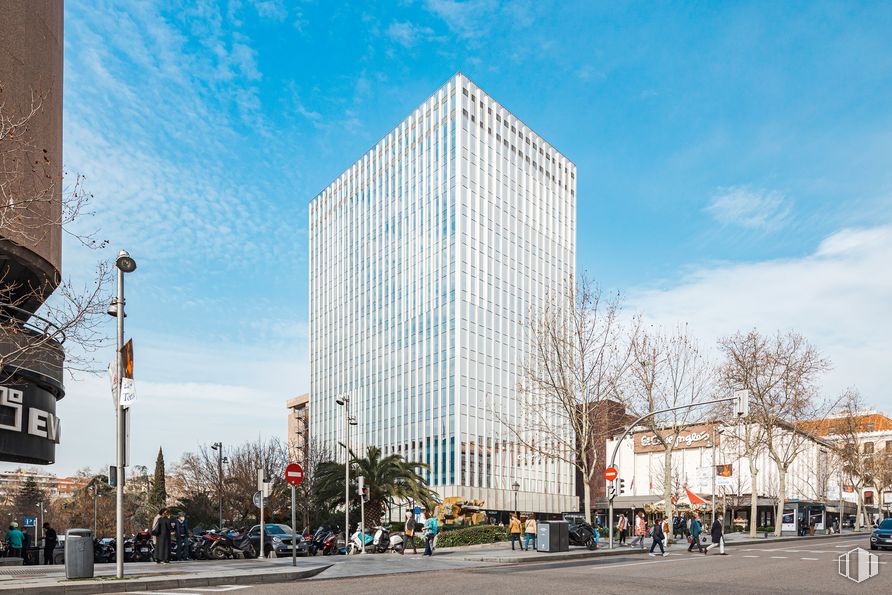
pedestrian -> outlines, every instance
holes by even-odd
[[[44,535],[44,565],[53,564],[54,550],[58,542],[57,532],[52,528],[48,522],[43,523]]]
[[[658,545],[662,556],[668,556],[668,552],[665,551],[663,543],[666,536],[664,532],[664,523],[659,519],[654,524],[652,530],[652,542],[649,553],[651,557],[655,556],[654,550]]]
[[[695,545],[699,551],[705,553],[700,541],[700,535],[702,531],[702,526],[699,518],[699,514],[695,512],[691,520],[690,531],[690,542],[688,550],[690,553]]]
[[[424,525],[424,530],[425,550],[423,555],[428,556],[433,556],[434,542],[438,532],[438,525],[436,517],[431,514],[429,510],[425,510],[427,518]]]
[[[23,533],[23,546],[22,550],[23,564],[27,565],[32,564],[31,555],[32,539],[30,534],[26,529]]]
[[[644,543],[643,541],[646,534],[646,525],[643,512],[639,512],[635,519],[634,531],[635,539],[628,545],[633,548],[636,544],[640,546],[640,549],[644,550]]]
[[[21,530],[18,529],[18,522],[14,522],[9,525],[9,529],[5,537],[9,549],[8,557],[22,557],[22,552],[24,541],[24,535]]]
[[[523,549],[523,545],[521,539],[521,534],[522,530],[521,523],[516,514],[511,512],[508,530],[510,537],[512,550],[515,550],[515,540],[522,551]]]
[[[599,546],[600,530],[600,519],[596,516],[594,520],[593,532],[593,536],[595,543],[596,550]]]
[[[168,564],[170,551],[170,521],[167,508],[161,508],[153,520],[151,532],[154,545],[153,557],[158,564]]]
[[[628,527],[628,520],[625,514],[621,513],[618,521],[617,526],[619,534],[619,545],[621,546],[626,544],[626,538]]]
[[[532,541],[534,550],[537,550],[537,525],[534,514],[531,514],[527,520],[525,526],[525,532],[526,536],[525,541],[525,549],[529,552],[530,541]]]
[[[711,539],[712,543],[703,550],[705,556],[711,548],[717,545],[719,546],[719,555],[725,555],[724,548],[724,542],[722,526],[720,519],[716,517],[711,527]]]
[[[405,517],[404,532],[404,544],[400,553],[403,554],[406,548],[406,544],[410,543],[413,549],[413,553],[417,555],[417,550],[414,537],[415,529],[415,520],[413,511],[407,510]]]
[[[185,514],[181,511],[178,515],[175,524],[176,547],[177,557],[178,561],[185,561],[189,559],[189,547],[188,543],[190,533],[188,523]]]
[[[671,530],[670,522],[668,517],[664,517],[661,523],[664,536],[663,539],[663,545],[665,546],[665,550],[668,551],[669,547],[669,537]]]

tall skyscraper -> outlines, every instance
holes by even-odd
[[[350,445],[357,451],[371,445],[430,466],[430,482],[440,495],[481,499],[490,510],[519,509],[537,512],[578,511],[572,466],[536,456],[520,445],[509,427],[522,428],[522,409],[517,387],[529,351],[528,316],[544,305],[546,297],[575,273],[576,165],[459,72],[313,199],[310,205],[309,323],[311,436],[342,457],[345,434],[344,412],[335,399],[346,393],[358,425],[350,428]]]

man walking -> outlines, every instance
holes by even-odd
[[[54,550],[58,542],[57,532],[52,528],[48,522],[43,523],[44,535],[44,564],[49,565],[53,564]]]
[[[537,525],[534,514],[531,514],[525,524],[525,532],[526,536],[525,541],[525,548],[528,552],[530,548],[530,541],[532,541],[534,550],[537,550]]]
[[[699,514],[695,512],[691,521],[690,529],[691,537],[691,541],[688,550],[690,553],[695,545],[697,546],[698,552],[706,553],[700,543],[700,535],[702,531],[702,525],[699,518]]]
[[[662,556],[668,556],[668,552],[665,551],[663,541],[666,535],[665,534],[662,520],[658,520],[653,526],[652,533],[652,544],[648,555],[652,557],[655,556],[654,551],[655,547],[658,545]]]
[[[724,548],[724,543],[722,525],[718,517],[716,517],[711,527],[711,539],[712,543],[703,551],[705,556],[711,548],[717,545],[719,546],[719,555],[725,555]]]
[[[515,550],[515,540],[522,551],[523,549],[523,544],[521,538],[522,527],[520,521],[515,513],[510,513],[509,532],[512,550]]]
[[[643,541],[646,534],[646,525],[643,512],[639,512],[635,519],[634,532],[635,538],[629,545],[629,547],[634,547],[637,543],[643,551],[645,546]]]
[[[184,512],[181,511],[178,516],[175,522],[175,527],[177,559],[181,561],[185,561],[189,559],[189,527]]]

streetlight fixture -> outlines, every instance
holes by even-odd
[[[518,492],[520,488],[520,484],[516,481],[515,481],[512,486],[513,491],[514,493],[515,507],[515,514],[517,517],[518,513],[518,503],[517,505]]]
[[[350,490],[349,482],[350,453],[349,430],[350,426],[357,426],[356,418],[350,415],[349,410],[350,399],[348,394],[344,394],[336,398],[336,403],[340,406],[344,407],[344,427],[345,433],[343,445],[345,449],[345,528],[344,532],[345,536],[345,547],[348,546],[350,538],[349,531],[350,526],[349,521]]]
[[[120,402],[121,384],[123,368],[121,358],[121,352],[123,347],[125,307],[124,290],[124,274],[134,272],[137,266],[135,261],[126,250],[121,250],[116,258],[115,265],[117,269],[117,295],[109,308],[108,313],[115,316],[117,323],[117,349],[116,358],[117,384],[115,388],[116,418],[116,578],[123,579],[124,545],[123,527],[124,523],[123,505],[124,497],[124,476],[126,428],[125,423],[125,411]]]
[[[218,451],[218,486],[219,508],[219,527],[221,531],[223,528],[223,464],[224,462],[228,463],[228,458],[223,456],[223,447],[222,442],[216,442],[211,446],[212,450]]]

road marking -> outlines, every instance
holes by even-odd
[[[755,555],[745,555],[742,557],[747,558],[758,558],[761,556]]]
[[[789,557],[785,556],[771,556],[771,559],[786,559]]]
[[[800,558],[803,560],[818,561],[819,559],[820,558],[802,557],[804,558]]]

